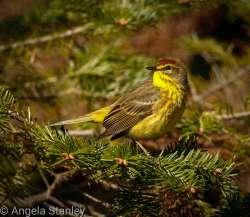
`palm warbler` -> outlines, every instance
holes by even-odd
[[[100,136],[102,137],[111,136],[111,140],[116,139],[123,136],[127,136],[133,139],[154,139],[164,134],[173,128],[177,121],[179,121],[184,110],[186,98],[187,86],[187,74],[182,65],[178,61],[171,59],[163,59],[156,65],[152,67],[147,67],[152,73],[151,78],[145,81],[135,89],[120,98],[112,104],[84,116],[75,119],[58,122],[51,125],[62,125],[86,122],[95,122],[102,123],[105,130]]]

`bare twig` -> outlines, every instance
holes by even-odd
[[[86,206],[83,204],[75,201],[69,200],[66,201],[67,203],[68,204],[75,207],[82,209],[86,209]]]
[[[99,183],[103,185],[105,189],[110,190],[122,190],[122,188],[116,184],[114,183],[108,182],[105,180],[99,180]]]
[[[106,208],[109,208],[111,205],[110,204],[99,199],[87,193],[83,192],[82,194],[89,199],[94,202],[100,204]]]
[[[47,188],[49,188],[49,183],[43,171],[38,167],[38,171],[41,177]]]
[[[33,204],[38,204],[46,201],[49,200],[61,206],[63,206],[63,203],[61,202],[56,198],[53,195],[58,188],[64,183],[70,180],[76,175],[77,171],[78,170],[70,170],[72,171],[63,172],[65,173],[56,174],[54,180],[51,185],[47,188],[47,190],[41,193],[27,197],[23,199],[17,199],[18,206],[19,205],[23,207],[32,207],[35,205]]]
[[[205,98],[213,94],[213,93],[218,91],[226,87],[237,80],[238,79],[242,76],[247,73],[250,73],[248,72],[250,71],[246,70],[243,69],[239,71],[236,75],[231,78],[220,83],[214,86],[203,93],[199,95],[194,98],[194,101],[198,102],[204,100],[204,98]]]
[[[217,119],[218,118],[222,120],[226,120],[239,119],[243,118],[248,117],[250,116],[250,111],[244,111],[246,112],[233,113],[235,114],[227,115],[217,115]]]
[[[88,210],[91,216],[92,217],[105,217],[107,216],[101,213],[99,212],[101,211],[97,211],[94,207],[90,206],[88,206]]]
[[[199,97],[197,90],[191,78],[192,77],[188,77],[188,83],[190,88],[191,96],[194,101],[198,101],[198,97]]]
[[[92,136],[96,135],[96,133],[95,129],[89,129],[85,130],[69,130],[68,133],[73,136],[77,136],[82,137]]]
[[[82,26],[75,27],[64,32],[60,33],[56,33],[52,34],[37,38],[28,39],[24,41],[18,42],[11,44],[4,45],[0,45],[0,51],[4,51],[6,50],[13,49],[21,47],[29,46],[38,44],[47,43],[47,42],[60,39],[73,36],[74,35],[85,32],[93,25],[90,23],[89,23]]]
[[[53,196],[49,196],[48,200],[52,202],[58,206],[60,207],[64,207],[64,203],[62,202],[57,198]]]

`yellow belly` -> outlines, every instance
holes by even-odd
[[[133,127],[129,130],[129,136],[134,138],[137,139],[154,139],[159,137],[163,135],[168,131],[172,129],[177,122],[179,121],[184,110],[184,102],[182,105],[177,107],[173,107],[170,109],[171,105],[163,106],[165,107],[161,109],[157,112],[149,116],[138,123]]]

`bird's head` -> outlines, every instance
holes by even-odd
[[[180,86],[184,88],[186,87],[187,79],[187,74],[185,69],[184,68],[183,64],[176,60],[172,59],[161,59],[156,65],[152,67],[147,67],[147,69],[151,70],[153,74],[153,82],[155,86],[158,86],[164,88],[164,86],[168,83],[173,83],[173,82],[180,85]]]

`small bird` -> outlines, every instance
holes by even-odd
[[[184,111],[187,91],[187,73],[183,66],[180,62],[173,59],[161,59],[159,63],[152,67],[147,67],[152,73],[152,75],[135,89],[123,96],[122,96],[112,104],[81,117],[75,119],[58,122],[51,126],[60,125],[75,124],[85,122],[93,122],[102,123],[105,130],[99,137],[106,137],[110,136],[112,140],[125,136],[134,140],[141,139],[155,139],[165,134],[166,132],[171,130],[180,119]]]

